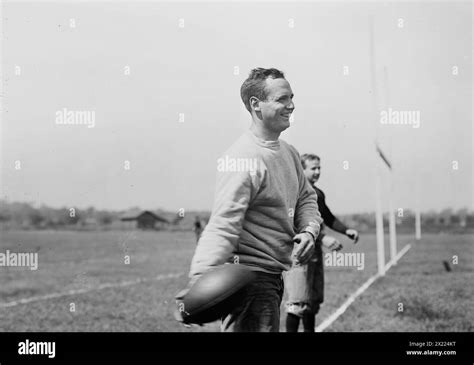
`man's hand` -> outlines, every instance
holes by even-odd
[[[359,238],[359,232],[353,229],[347,229],[345,233],[350,239],[352,239],[354,244],[356,244],[357,243]]]
[[[191,288],[201,275],[196,275],[191,278],[186,287],[180,291],[175,295],[176,305],[176,306],[173,312],[173,315],[176,320],[184,325],[185,327],[189,328],[192,326],[189,324],[184,322],[183,316],[182,312],[186,309],[182,305],[182,301]],[[198,324],[198,325],[202,327],[202,324]]]
[[[191,324],[187,323],[185,323],[183,318],[182,313],[179,308],[175,308],[173,312],[174,319],[181,323],[184,327],[189,328],[193,327],[192,326]],[[203,327],[203,324],[193,324],[200,327]]]
[[[322,244],[327,248],[333,251],[338,251],[342,249],[343,247],[341,243],[335,238],[330,236],[325,235],[322,240]]]
[[[311,233],[307,232],[303,232],[298,234],[293,237],[293,241],[299,245],[296,254],[296,262],[302,265],[306,264],[311,258],[314,252],[315,248],[315,242],[313,237]]]

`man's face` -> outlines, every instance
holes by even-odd
[[[306,160],[305,163],[306,166],[304,170],[305,175],[309,182],[313,185],[319,180],[321,167],[320,166],[320,161],[316,159],[317,160]]]
[[[290,126],[290,122],[289,118],[295,107],[293,101],[293,92],[287,80],[281,78],[279,79],[267,78],[266,82],[267,100],[260,103],[260,110],[265,128],[274,132],[282,132]]]

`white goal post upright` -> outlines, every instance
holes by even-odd
[[[415,223],[415,236],[416,240],[420,240],[421,238],[421,223],[420,202],[420,179],[418,174],[416,177],[416,202]]]
[[[385,259],[384,240],[383,217],[381,199],[381,178],[378,172],[378,167],[376,167],[377,172],[376,181],[376,228],[377,250],[377,262],[378,272],[382,277],[385,273]]]
[[[376,151],[381,160],[385,163],[389,170],[389,182],[390,186],[389,195],[389,220],[390,254],[390,260],[395,266],[396,262],[397,253],[396,232],[395,212],[393,206],[393,193],[394,188],[393,179],[393,171],[391,162],[388,159],[378,145],[376,145]],[[378,166],[381,162],[377,161],[376,171],[377,171],[377,189],[376,197],[377,201],[376,204],[377,208],[376,217],[377,241],[379,273],[383,276],[384,272],[381,267],[385,268],[384,238],[383,217],[383,212],[381,207],[382,203],[381,184],[380,167]]]
[[[389,193],[389,227],[390,249],[390,261],[395,265],[397,254],[396,231],[395,211],[393,205],[393,198],[394,190],[392,165],[381,149],[378,144],[379,138],[379,127],[377,90],[376,73],[375,47],[374,30],[374,21],[372,15],[369,18],[369,33],[370,37],[369,42],[370,71],[371,79],[371,85],[374,125],[375,143],[376,150],[375,163],[375,172],[376,176],[375,180],[376,206],[376,228],[377,250],[377,258],[378,274],[383,276],[386,270],[385,259],[385,250],[384,235],[381,185],[382,175],[379,157],[390,170],[389,179],[390,188]],[[386,93],[386,100],[387,108],[389,107],[388,92],[388,85],[387,68],[384,68],[384,72]]]
[[[416,228],[416,233],[415,231],[416,240],[420,240],[421,238],[421,217],[419,209],[417,209],[416,214],[416,222],[415,220]]]
[[[393,173],[391,170],[390,177],[390,186],[389,209],[389,224],[390,246],[390,259],[394,261],[397,254],[396,228],[396,224],[395,211],[393,204],[394,196],[394,190]]]
[[[396,264],[397,247],[396,234],[396,221],[394,203],[394,177],[392,167],[390,167],[389,187],[389,226],[390,248],[390,260]],[[386,65],[384,68],[384,75],[385,97],[385,102],[387,109],[391,107],[390,102],[388,75],[388,68]],[[392,140],[390,137],[389,142],[389,153],[390,157],[393,157],[392,152]]]
[[[384,240],[383,219],[381,191],[381,173],[379,167],[378,157],[374,155],[375,173],[375,182],[376,216],[376,228],[377,250],[377,260],[378,274],[382,277],[385,273],[385,263]],[[378,111],[377,113],[378,104],[376,88],[376,81],[374,31],[374,23],[373,16],[369,15],[369,51],[370,67],[372,100],[374,124],[374,137],[376,150],[378,150],[377,140],[378,142]]]

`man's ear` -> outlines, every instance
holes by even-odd
[[[260,100],[257,98],[253,96],[249,99],[251,107],[256,111],[261,111],[260,104]]]

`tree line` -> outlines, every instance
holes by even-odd
[[[9,202],[0,200],[0,228],[5,229],[74,229],[78,230],[97,229],[120,229],[122,224],[120,217],[128,211],[99,210],[92,207],[81,209],[72,207],[53,208],[46,205],[36,206],[32,203],[20,202]],[[474,231],[474,213],[466,208],[456,210],[446,209],[439,211],[429,211],[421,213],[421,220],[422,230],[426,232],[440,232],[444,231],[457,232]],[[207,211],[177,212],[172,212],[159,209],[153,211],[170,222],[164,229],[177,230],[192,230],[197,216],[205,226],[211,214]],[[356,228],[362,232],[375,232],[375,216],[374,212],[339,215],[340,219],[349,226]],[[412,210],[395,211],[397,231],[401,233],[415,232],[415,214]],[[384,227],[388,227],[389,217],[385,213],[384,218]],[[139,206],[129,209],[140,210]]]

